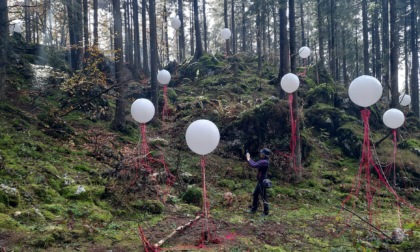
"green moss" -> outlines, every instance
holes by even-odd
[[[61,195],[65,198],[69,199],[78,200],[91,201],[92,199],[99,198],[104,194],[105,188],[104,186],[93,186],[95,185],[89,186],[83,186],[85,190],[85,192],[80,192],[82,193],[76,194],[76,193],[78,189],[79,185],[69,185],[71,186],[64,187],[61,192]]]
[[[226,179],[223,179],[218,182],[218,184],[219,186],[227,188],[232,191],[233,190],[234,190],[236,186],[235,181],[230,180]]]
[[[164,209],[164,205],[159,201],[155,200],[138,200],[134,202],[131,205],[134,209],[153,214],[160,214],[162,213]]]
[[[190,187],[185,191],[181,197],[183,201],[189,204],[199,205],[201,201],[202,197],[202,193],[200,189],[195,187]]]
[[[402,142],[398,144],[398,147],[404,149],[420,149],[420,141],[415,139],[406,139],[408,140],[403,140]]]
[[[88,166],[84,164],[76,164],[74,167],[75,170],[78,171],[84,172],[88,172],[88,173],[92,171],[92,169]]]
[[[43,209],[52,213],[52,214],[59,215],[63,215],[65,212],[65,210],[62,204],[44,204],[43,207]]]
[[[49,204],[54,202],[58,202],[62,201],[62,198],[61,198],[59,193],[53,189],[51,188],[49,188],[44,185],[35,184],[31,184],[29,188],[26,190],[32,191],[38,196],[40,201]]]
[[[89,216],[89,219],[96,222],[109,222],[111,221],[113,217],[111,213],[109,211],[101,209],[101,208],[96,207]]]
[[[9,216],[5,214],[0,213],[0,230],[14,230],[19,229],[20,225],[19,223]]]

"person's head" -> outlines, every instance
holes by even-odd
[[[263,157],[267,157],[272,154],[271,153],[271,152],[268,148],[264,148],[260,150],[260,155]]]

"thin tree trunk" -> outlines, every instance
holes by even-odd
[[[156,14],[155,0],[149,0],[149,19],[150,41],[150,59],[151,79],[150,77],[151,85],[151,100],[155,107],[155,111],[159,111],[158,106],[158,94],[157,71],[158,73],[157,64],[158,54],[157,49],[158,49],[157,45]]]
[[[358,36],[358,27],[359,23],[357,17],[354,26],[355,24],[355,45],[356,67],[356,72],[354,77],[358,77],[360,73],[359,66],[359,53]]]
[[[258,63],[258,76],[261,76],[262,60],[262,50],[261,35],[262,31],[261,18],[261,6],[259,3],[257,9],[256,23],[257,35],[256,33],[257,39],[257,45]]]
[[[247,0],[242,0],[242,52],[246,52],[246,18],[245,5],[245,1]]]
[[[390,82],[390,68],[389,41],[389,17],[388,19],[389,11],[388,0],[382,0],[382,53],[383,55],[382,60],[383,78],[382,82],[384,87],[383,93],[386,100],[390,99],[389,98]]]
[[[25,33],[26,43],[30,43],[31,41],[31,21],[31,15],[28,7],[25,7],[24,9],[24,13],[25,29]],[[24,0],[24,5],[27,6],[29,5],[29,0]],[[7,1],[3,1],[1,2],[5,2],[6,6],[7,6]],[[7,7],[6,9],[6,11],[8,11]]]
[[[323,26],[322,11],[321,0],[317,0],[317,19],[318,37],[319,51],[320,63],[323,64],[324,64],[325,60],[324,51],[324,32],[322,28]]]
[[[296,44],[295,37],[296,39],[295,33],[296,35],[295,27],[296,29],[295,20],[295,11],[294,0],[289,0],[289,31],[290,37],[289,35],[290,41],[289,40],[290,56],[290,68],[292,73],[296,73]]]
[[[9,35],[9,30],[8,23],[9,19],[8,14],[7,1],[0,1],[0,77],[0,100],[3,100],[6,95],[5,93],[7,89],[6,85],[6,81],[4,77],[5,75],[6,77],[7,54],[8,46],[7,39]],[[27,9],[26,7],[25,10]],[[27,25],[26,28],[28,27]]]
[[[374,66],[376,70],[375,69],[376,75],[376,77],[379,81],[381,78],[381,70],[382,72],[381,65],[381,47],[380,49],[381,41],[379,27],[379,8],[378,0],[375,0],[375,6],[374,15],[374,19],[377,21],[374,21],[374,30],[376,41],[375,50],[374,54],[376,55],[375,58]]]
[[[224,0],[224,24],[225,28],[229,28],[228,19],[228,8],[227,1],[229,0]],[[229,55],[231,54],[230,49],[230,39],[227,39],[225,42],[225,52],[228,56]]]
[[[89,11],[88,6],[88,0],[83,0],[83,24],[84,48],[85,53],[89,52],[88,51],[89,45],[89,28],[88,11]]]
[[[94,14],[93,27],[93,31],[94,43],[93,41],[94,46],[98,46],[98,0],[93,0],[93,10]]]
[[[204,33],[203,31],[204,39],[204,51],[207,52],[208,50],[208,39],[207,35],[208,31],[207,24],[206,7],[206,2],[207,1],[203,0],[202,5],[203,3],[203,25]]]
[[[287,25],[287,17],[286,13],[287,9],[287,0],[280,0],[279,17],[280,28],[279,35],[280,33],[279,39],[280,43],[279,48],[280,46],[280,62],[278,79],[278,83],[280,86],[280,81],[283,76],[289,72],[289,50],[288,46]],[[280,87],[279,90],[279,97],[284,97],[285,93]]]
[[[420,117],[419,108],[419,82],[418,73],[419,65],[418,48],[417,41],[418,37],[416,24],[417,16],[417,11],[414,0],[410,0],[411,10],[412,10],[411,15],[411,41],[410,39],[411,45],[412,57],[411,80],[411,86],[412,108],[415,116],[418,118]]]
[[[139,9],[138,0],[133,0],[132,7],[133,5],[133,13],[134,39],[134,48],[133,46],[134,52],[134,67],[133,65],[135,76],[136,78],[140,78],[139,77],[138,73],[141,68],[140,46],[140,39],[139,18]]]
[[[336,63],[337,58],[336,53],[337,52],[336,47],[336,43],[335,39],[336,35],[336,15],[335,17],[336,7],[335,0],[330,0],[330,6],[331,16],[330,20],[331,26],[331,59],[330,64],[332,76],[335,81],[339,80],[338,79]]]
[[[190,16],[190,50],[190,55],[193,56],[195,52],[195,48],[194,31],[194,6],[193,8],[194,3],[195,2],[191,1]]]
[[[362,22],[363,42],[363,55],[364,73],[365,75],[369,75],[370,74],[369,63],[369,51],[368,32],[368,26],[367,7],[367,0],[362,0]]]
[[[404,83],[405,87],[405,92],[408,93],[409,93],[409,58],[408,46],[409,48],[408,41],[408,30],[409,20],[411,16],[409,15],[405,15],[404,18],[404,23],[403,36],[404,38],[403,43],[404,49],[403,47],[404,52],[403,56],[404,58],[405,69],[405,74],[404,79],[405,79]],[[406,2],[404,8],[405,6],[405,10],[408,10],[409,3],[407,2]]]
[[[146,10],[147,0],[142,0],[142,39],[143,59],[143,72],[148,76],[150,75],[149,64],[148,48],[147,43],[148,42],[147,37],[147,21]]]
[[[231,36],[232,44],[232,53],[235,54],[236,54],[236,44],[237,40],[235,24],[235,1],[233,0],[231,0],[231,26],[232,38]]]
[[[347,39],[345,35],[346,35],[345,30],[346,29],[342,28],[342,57],[343,55],[342,62],[342,69],[343,81],[346,86],[349,84],[348,76],[347,71],[347,56],[346,39]]]
[[[301,42],[302,46],[306,46],[305,36],[304,21],[304,13],[303,4],[303,0],[300,0],[300,12],[301,18],[300,16],[301,22]]]
[[[396,0],[390,0],[390,21],[391,35],[390,46],[391,50],[390,65],[391,87],[391,99],[390,108],[395,108],[399,105],[398,80],[398,58],[399,40],[397,20],[397,13]]]
[[[168,15],[166,5],[166,0],[164,2],[164,22],[165,40],[165,51],[166,59],[165,57],[166,63],[169,63],[170,58],[169,57],[169,41],[167,25],[168,21]]]
[[[126,126],[126,115],[125,111],[126,105],[126,99],[127,85],[123,84],[123,49],[122,26],[122,20],[120,8],[120,0],[112,0],[113,9],[114,25],[114,32],[115,30],[114,39],[115,53],[116,57],[115,62],[115,68],[116,82],[123,85],[118,86],[117,93],[115,115],[113,123],[113,128],[120,131],[124,130]]]

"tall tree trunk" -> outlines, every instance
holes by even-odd
[[[390,57],[389,30],[389,17],[388,19],[389,11],[389,5],[388,7],[389,0],[382,0],[382,56],[383,54],[382,60],[383,78],[382,82],[384,87],[383,94],[385,95],[383,95],[386,99],[387,100],[389,99],[390,81]]]
[[[194,8],[193,6],[194,12],[194,18],[195,36],[196,44],[194,56],[194,59],[197,60],[203,55],[203,48],[202,44],[200,28],[198,4],[198,0],[193,0]]]
[[[190,15],[189,20],[190,18],[190,55],[193,56],[195,52],[195,48],[194,31],[194,3],[195,2],[191,1]]]
[[[24,9],[24,13],[25,31],[25,35],[26,43],[30,43],[31,41],[31,14],[29,10],[29,7],[25,7]],[[30,5],[29,2],[31,0],[24,0],[24,4],[25,6],[29,6]],[[7,6],[7,1],[1,1],[4,2]],[[7,7],[6,10],[7,11],[8,11]]]
[[[242,0],[242,52],[246,52],[246,16],[245,1],[247,0]]]
[[[170,60],[169,55],[169,41],[167,25],[168,23],[168,15],[166,5],[166,0],[164,2],[164,22],[165,40],[165,47],[166,63],[169,63]]]
[[[356,64],[356,73],[354,77],[358,77],[360,73],[359,68],[359,61],[360,63],[359,57],[359,53],[358,36],[358,28],[359,22],[358,24],[358,20],[356,17],[356,21],[354,25],[355,29],[355,48]]]
[[[279,51],[278,34],[278,27],[277,16],[278,14],[276,10],[277,10],[277,8],[273,8],[273,28],[274,42],[273,40],[274,46],[274,63],[275,65],[279,64]]]
[[[203,31],[204,39],[204,51],[207,52],[208,50],[208,39],[207,35],[208,31],[207,24],[206,7],[206,2],[207,1],[203,0],[202,5],[203,3],[203,25],[204,33]]]
[[[93,41],[94,46],[98,46],[98,0],[93,0],[93,8],[94,16],[93,27],[93,31],[94,43]]]
[[[335,39],[336,35],[336,17],[335,15],[336,11],[336,7],[335,0],[330,0],[330,10],[331,14],[330,14],[331,36],[331,54],[330,67],[332,76],[335,81],[338,80],[337,70],[336,63],[337,58],[336,53],[337,52],[336,47],[336,43]]]
[[[300,0],[300,11],[301,27],[301,44],[302,46],[306,46],[305,36],[304,21],[304,13],[303,4],[303,0]]]
[[[346,38],[345,28],[342,28],[342,51],[342,69],[343,81],[346,86],[349,84],[348,76],[347,71],[347,53],[346,42],[347,36]]]
[[[404,54],[403,53],[405,68],[404,66],[405,74],[404,78],[405,80],[404,82],[405,86],[405,92],[408,93],[409,93],[409,57],[408,46],[409,48],[408,39],[408,30],[409,20],[411,17],[411,15],[404,15],[404,21],[403,38],[404,38],[403,42],[403,46]],[[409,3],[407,1],[404,6],[406,11],[408,10]]]
[[[258,76],[261,76],[262,60],[262,40],[261,42],[262,29],[261,18],[262,20],[261,13],[261,4],[259,3],[257,7],[256,26],[257,32],[256,37],[257,35],[257,46],[258,64]]]
[[[279,35],[280,46],[279,44],[280,50],[280,62],[278,79],[278,83],[280,86],[280,81],[283,76],[289,72],[289,50],[288,46],[287,23],[287,17],[286,13],[287,9],[287,0],[280,0],[279,2],[280,6],[279,11],[279,23],[280,23],[279,27],[280,37]],[[285,93],[280,87],[279,89],[280,93],[279,95],[280,97],[284,97]]]
[[[362,22],[363,42],[363,55],[364,73],[365,75],[369,75],[370,74],[369,65],[369,51],[368,32],[368,26],[367,7],[367,0],[362,0]]]
[[[411,10],[411,37],[410,41],[412,54],[412,61],[411,76],[410,80],[412,103],[412,108],[415,116],[418,118],[420,117],[419,108],[419,81],[418,74],[419,66],[418,47],[417,43],[418,37],[416,23],[417,25],[417,9],[414,0],[410,0]]]
[[[76,71],[77,69],[77,37],[75,29],[76,22],[74,12],[74,5],[73,0],[68,0],[66,3],[68,19],[69,34],[70,48],[70,64],[72,72]]]
[[[157,45],[156,14],[155,0],[149,0],[149,19],[150,41],[150,59],[151,79],[150,77],[151,85],[151,100],[155,107],[155,111],[159,111],[158,106],[158,94],[157,71],[158,73],[157,64],[158,54],[157,49],[158,49]]]
[[[133,46],[134,52],[134,67],[133,65],[135,76],[136,78],[140,78],[138,74],[141,67],[140,46],[140,39],[139,18],[139,9],[138,0],[133,0],[133,13],[134,39],[134,48]]]
[[[147,0],[142,0],[142,39],[143,59],[143,72],[148,76],[150,75],[149,64],[149,60],[147,42],[147,21],[146,10]]]
[[[3,100],[6,95],[5,96],[6,89],[7,91],[5,76],[7,61],[7,55],[8,45],[7,41],[9,34],[9,19],[8,14],[7,1],[0,1],[0,100]]]
[[[322,8],[321,4],[322,2],[321,0],[317,0],[317,15],[318,41],[319,49],[320,63],[323,64],[324,64],[325,60],[324,49],[324,32],[322,28],[323,28],[323,21]]]
[[[120,86],[116,89],[117,93],[115,115],[113,123],[113,128],[120,131],[124,130],[126,126],[126,99],[127,85],[123,83],[123,67],[123,49],[122,26],[122,20],[120,6],[120,0],[112,0],[113,9],[114,27],[115,34],[114,35],[114,46],[116,58],[115,61],[115,69],[116,81]]]
[[[227,1],[229,0],[224,0],[224,24],[225,28],[229,28],[228,19],[228,8]],[[228,55],[232,54],[230,52],[230,39],[227,39],[225,42],[225,51],[227,55]]]
[[[391,50],[390,65],[391,87],[391,100],[390,107],[395,108],[399,105],[398,80],[398,60],[399,38],[399,34],[397,22],[397,13],[396,0],[390,0],[390,26],[391,30],[390,31],[391,36],[390,45]]]
[[[178,35],[179,47],[179,51],[180,61],[184,60],[186,55],[185,40],[185,36],[183,12],[183,2],[182,0],[178,0],[178,17],[181,23],[181,25],[178,31],[179,37]]]
[[[289,0],[289,31],[290,37],[289,35],[290,41],[289,40],[290,56],[290,68],[292,73],[296,73],[296,47],[296,43],[295,39],[296,37],[296,33],[295,29],[296,27],[295,22],[296,24],[295,17],[295,11],[294,0]]]
[[[379,27],[379,12],[380,6],[379,8],[378,0],[375,0],[374,19],[373,24],[374,22],[374,30],[376,43],[375,44],[375,50],[374,54],[376,55],[375,58],[374,66],[376,74],[376,77],[379,81],[381,78],[381,49],[380,44],[381,46],[381,41]]]
[[[232,44],[232,53],[235,54],[236,54],[236,44],[237,40],[235,24],[235,1],[233,0],[231,0],[231,26],[232,38],[231,36]]]
[[[89,11],[88,6],[88,0],[83,0],[83,24],[84,48],[85,53],[87,53],[89,46],[89,24],[88,15]]]
[[[82,6],[83,6],[82,0],[76,0],[75,3],[75,9],[76,7],[74,14],[76,18],[75,30],[77,38],[76,43],[77,41],[77,61],[76,66],[77,64],[77,69],[82,69],[83,65],[84,48],[83,45],[83,10]]]

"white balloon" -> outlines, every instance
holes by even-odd
[[[401,106],[408,106],[411,102],[411,96],[407,94],[404,94],[399,97],[399,102]]]
[[[158,82],[163,85],[167,85],[170,82],[171,78],[171,77],[170,73],[166,70],[162,70],[158,72],[157,77]]]
[[[146,123],[150,121],[153,117],[155,113],[155,108],[153,104],[150,100],[142,98],[135,101],[134,101],[131,107],[131,114],[135,121],[136,121],[140,123]]]
[[[22,23],[20,22],[14,24],[14,29],[13,31],[20,34],[22,33]]]
[[[404,115],[400,110],[393,108],[388,110],[383,114],[383,121],[386,126],[392,129],[394,129],[398,128],[404,124],[405,119]]]
[[[375,78],[371,76],[366,75],[362,75],[353,80],[350,85],[348,90],[350,99],[356,104],[362,107],[368,107],[374,104],[381,98],[382,94],[382,86],[380,82]]]
[[[228,40],[231,36],[231,32],[229,28],[223,28],[221,32],[221,36],[224,40]]]
[[[281,80],[281,86],[284,91],[288,93],[292,93],[298,89],[300,81],[299,80],[298,76],[292,73],[287,73],[289,74],[284,75]]]
[[[212,122],[204,119],[200,119],[195,121],[188,126],[186,133],[186,141],[189,148],[194,152],[200,155],[205,155],[211,153],[218,145],[220,138],[220,134],[218,129],[216,125]]]
[[[309,48],[305,46],[303,48],[302,46],[299,50],[299,55],[301,58],[305,58],[309,57],[311,52],[310,48]]]
[[[174,17],[171,21],[171,27],[175,29],[176,30],[178,30],[179,29],[181,25],[181,21],[176,17]]]

